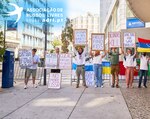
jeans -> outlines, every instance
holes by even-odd
[[[146,86],[147,81],[147,77],[148,71],[146,70],[140,70],[140,74],[139,83],[139,88],[141,86],[143,75],[144,77],[143,85]]]
[[[94,64],[93,70],[94,69],[95,83],[96,86],[102,86],[102,65],[100,64]]]

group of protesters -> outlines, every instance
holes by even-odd
[[[116,48],[111,48],[110,50],[101,52],[102,51],[90,51],[88,59],[90,59],[93,61],[93,65],[95,84],[95,88],[99,87],[103,88],[102,69],[102,59],[107,55],[109,55],[110,59],[111,67],[112,83],[111,87],[114,88],[114,87],[119,88],[119,55],[122,55],[123,57],[123,62],[124,66],[126,69],[125,74],[126,80],[126,84],[127,88],[133,88],[134,70],[135,67],[137,66],[136,61],[136,46],[134,49],[134,54],[131,49],[127,49],[125,53],[123,49],[124,48],[120,48],[121,53],[118,52],[120,51]],[[76,63],[77,66],[76,71],[77,81],[76,88],[79,88],[80,78],[82,75],[83,85],[86,89],[87,87],[85,77],[85,64],[87,60],[87,51],[88,53],[87,47],[89,46],[85,46],[85,48],[78,46],[80,47],[75,48],[74,46],[74,51]],[[27,89],[27,86],[30,75],[32,74],[33,83],[33,87],[37,88],[37,85],[35,84],[36,72],[38,65],[39,62],[40,64],[40,59],[36,54],[37,49],[32,49],[33,61],[33,65],[29,67],[26,68],[25,79],[25,85],[24,89]],[[140,75],[139,79],[138,88],[141,88],[142,80],[144,76],[143,86],[146,88],[147,88],[147,82],[148,68],[148,64],[150,60],[150,59],[146,53],[142,53],[140,57]],[[58,56],[59,58],[59,52],[60,54],[59,48],[57,48],[56,47],[55,52]],[[58,72],[59,69],[58,66],[54,69],[53,68],[54,72]]]

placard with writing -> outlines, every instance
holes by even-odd
[[[31,50],[21,49],[21,51],[20,49],[18,53],[19,57],[19,63],[20,67],[25,68],[33,65],[33,60],[32,51]]]
[[[121,36],[120,32],[109,32],[109,46],[110,48],[115,47],[120,47],[120,42],[121,44],[120,40],[121,42]]]
[[[85,29],[75,29],[74,32],[74,45],[86,45],[87,43],[87,30]]]
[[[59,68],[62,69],[71,69],[72,67],[72,55],[70,54],[60,54],[59,59]]]
[[[50,76],[48,82],[48,88],[55,89],[60,89],[61,85],[61,73],[50,73]]]
[[[93,51],[100,50],[104,50],[104,45],[105,41],[104,43],[105,38],[104,34],[92,34],[92,36],[91,41],[92,39],[91,44],[92,46],[91,47]]]
[[[124,47],[135,47],[135,42],[136,38],[135,33],[124,33]]]
[[[57,61],[58,57],[57,59],[57,54],[50,53],[52,54],[46,54],[45,65],[46,68],[55,67],[57,66]]]

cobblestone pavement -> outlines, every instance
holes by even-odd
[[[150,80],[147,86],[149,87],[147,89],[143,88],[139,89],[138,87],[137,89],[137,83],[134,83],[134,88],[132,89],[127,89],[125,83],[120,84],[122,85],[121,87],[121,91],[123,95],[128,107],[133,119],[150,119]]]

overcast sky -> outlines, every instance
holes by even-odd
[[[80,15],[82,15],[88,12],[94,13],[95,14],[99,14],[100,4],[100,0],[68,0],[68,12],[69,18],[74,18]]]

